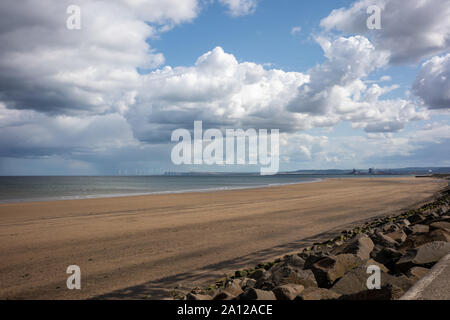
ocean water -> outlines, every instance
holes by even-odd
[[[291,184],[317,182],[328,177],[345,177],[349,178],[354,176],[320,175],[303,175],[288,174],[269,176],[234,174],[236,175],[172,176],[88,176],[82,177],[66,176],[26,177],[0,177],[0,203],[74,199],[110,197],[133,195],[139,195],[165,193],[195,192],[234,189],[262,187]]]
[[[206,175],[204,176],[85,176],[9,177],[0,177],[0,203],[20,202],[75,199],[109,197],[166,193],[195,192],[260,187],[320,181],[321,177],[314,176],[284,175],[267,176],[253,175]]]

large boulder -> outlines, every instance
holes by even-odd
[[[392,239],[398,243],[401,243],[405,241],[407,237],[407,235],[401,230],[397,230],[386,234],[386,236]]]
[[[302,285],[305,287],[317,287],[316,279],[314,273],[310,270],[303,270],[298,268],[294,268],[290,266],[283,266],[272,271],[272,276],[271,281],[277,286],[285,284],[295,284]]]
[[[186,296],[186,300],[210,300],[213,298],[209,295],[197,294],[192,293],[188,293]]]
[[[397,299],[403,295],[404,291],[394,285],[388,284],[379,289],[373,290],[366,290],[351,294],[339,296],[339,300],[366,300],[364,301],[371,300],[392,300]]]
[[[335,248],[332,252],[332,254],[337,255],[344,253],[354,254],[363,260],[370,258],[370,254],[374,248],[374,244],[372,240],[365,234],[361,234],[356,237],[349,242],[339,247]]]
[[[255,286],[256,282],[256,280],[249,278],[243,278],[240,285],[241,285],[241,288],[245,291],[246,289],[253,288]]]
[[[394,248],[398,246],[398,243],[393,239],[387,236],[380,232],[377,232],[371,236],[371,238],[375,244],[384,247],[389,247]]]
[[[227,291],[223,290],[220,290],[214,295],[213,300],[232,300],[236,298],[236,296]]]
[[[448,232],[443,229],[434,229],[427,233],[414,234],[410,234],[407,238],[405,242],[398,249],[406,249],[415,248],[427,243],[436,241],[440,241],[449,242],[450,240],[450,232]]]
[[[289,255],[291,256],[287,256],[284,262],[285,265],[288,265],[294,267],[303,269],[305,264],[305,260],[300,257],[301,256],[295,255]]]
[[[228,292],[232,295],[237,296],[244,292],[243,291],[241,287],[242,281],[241,279],[233,279],[235,280],[228,281],[225,285],[223,290]]]
[[[273,292],[271,291],[266,291],[258,289],[252,288],[250,288],[240,295],[238,296],[238,300],[276,300],[276,298]]]
[[[438,261],[444,256],[450,253],[450,243],[442,241],[434,241],[420,246],[412,250],[407,251],[407,253],[400,258],[396,265],[397,270],[401,272],[405,272],[414,266],[420,266],[429,267],[433,265]]]
[[[295,284],[288,284],[280,286],[279,286],[273,289],[273,292],[278,300],[292,300],[297,296],[304,290],[304,286]]]
[[[311,269],[314,263],[315,263],[323,258],[329,256],[324,253],[320,252],[318,253],[311,253],[306,257],[305,262],[303,269]]]
[[[420,267],[412,267],[408,272],[408,277],[413,280],[416,281],[417,281],[424,277],[430,270],[426,268]]]
[[[335,285],[331,288],[333,291],[343,295],[352,295],[361,294],[366,291],[371,291],[367,286],[367,281],[371,274],[367,272],[368,264],[365,265],[354,269],[345,274],[341,279],[337,281]],[[380,286],[383,287],[389,284],[394,285],[396,288],[395,292],[396,294],[395,298],[399,298],[405,292],[413,285],[413,281],[404,276],[396,277],[389,274],[384,270],[380,267]],[[376,291],[380,289],[372,289],[372,291]]]
[[[413,224],[419,223],[425,220],[424,216],[422,214],[418,213],[415,214],[407,218],[408,221],[412,224]]]
[[[324,288],[315,288],[311,287],[304,290],[293,300],[332,300],[340,298],[340,294]]]
[[[255,281],[267,280],[270,276],[269,272],[268,272],[264,269],[257,269],[252,273],[248,276],[252,279],[257,280]]]
[[[428,233],[429,231],[429,227],[430,226],[421,224],[417,224],[408,228],[411,232],[413,234]]]
[[[440,222],[435,222],[430,225],[430,228],[431,230],[440,229],[445,231],[450,232],[450,222],[438,221]]]
[[[450,242],[450,231],[446,231],[443,229],[437,229],[430,232],[430,238],[434,241],[439,241]]]
[[[313,265],[312,270],[319,286],[323,288],[330,288],[334,282],[343,276],[346,272],[363,264],[363,260],[357,256],[353,254],[341,254],[339,255],[326,257],[320,260]]]
[[[388,268],[389,270],[394,271],[396,262],[402,257],[402,253],[399,251],[392,248],[384,248],[375,256],[374,260],[382,264]]]

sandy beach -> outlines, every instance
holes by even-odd
[[[0,299],[20,299],[161,298],[172,288],[180,283],[188,285],[203,284],[228,272],[297,250],[328,235],[371,217],[392,213],[418,204],[431,198],[439,190],[448,185],[446,181],[428,178],[412,178],[376,178],[330,179],[322,182],[266,188],[197,193],[172,194],[114,198],[7,204],[0,204]],[[80,266],[82,290],[67,290],[66,285],[66,267],[74,264]]]

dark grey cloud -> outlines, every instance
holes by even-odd
[[[434,57],[423,64],[416,77],[413,87],[414,93],[423,100],[426,105],[433,109],[450,109],[450,54],[439,57],[439,56]]]
[[[361,0],[353,3],[350,7],[337,9],[321,21],[321,26],[326,30],[335,30],[353,34],[366,34],[376,45],[378,49],[391,51],[391,63],[397,64],[406,63],[418,63],[421,59],[442,53],[450,48],[450,8],[448,0],[410,0],[406,1],[390,0]],[[381,9],[381,30],[368,30],[366,23],[369,16],[366,11],[370,5],[378,5]]]
[[[368,133],[380,133],[397,132],[404,128],[404,123],[403,123],[399,121],[391,121],[387,122],[369,123],[364,130]]]

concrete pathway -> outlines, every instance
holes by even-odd
[[[448,254],[439,261],[430,271],[425,277],[420,280],[411,288],[406,293],[400,300],[450,300],[450,254]]]

